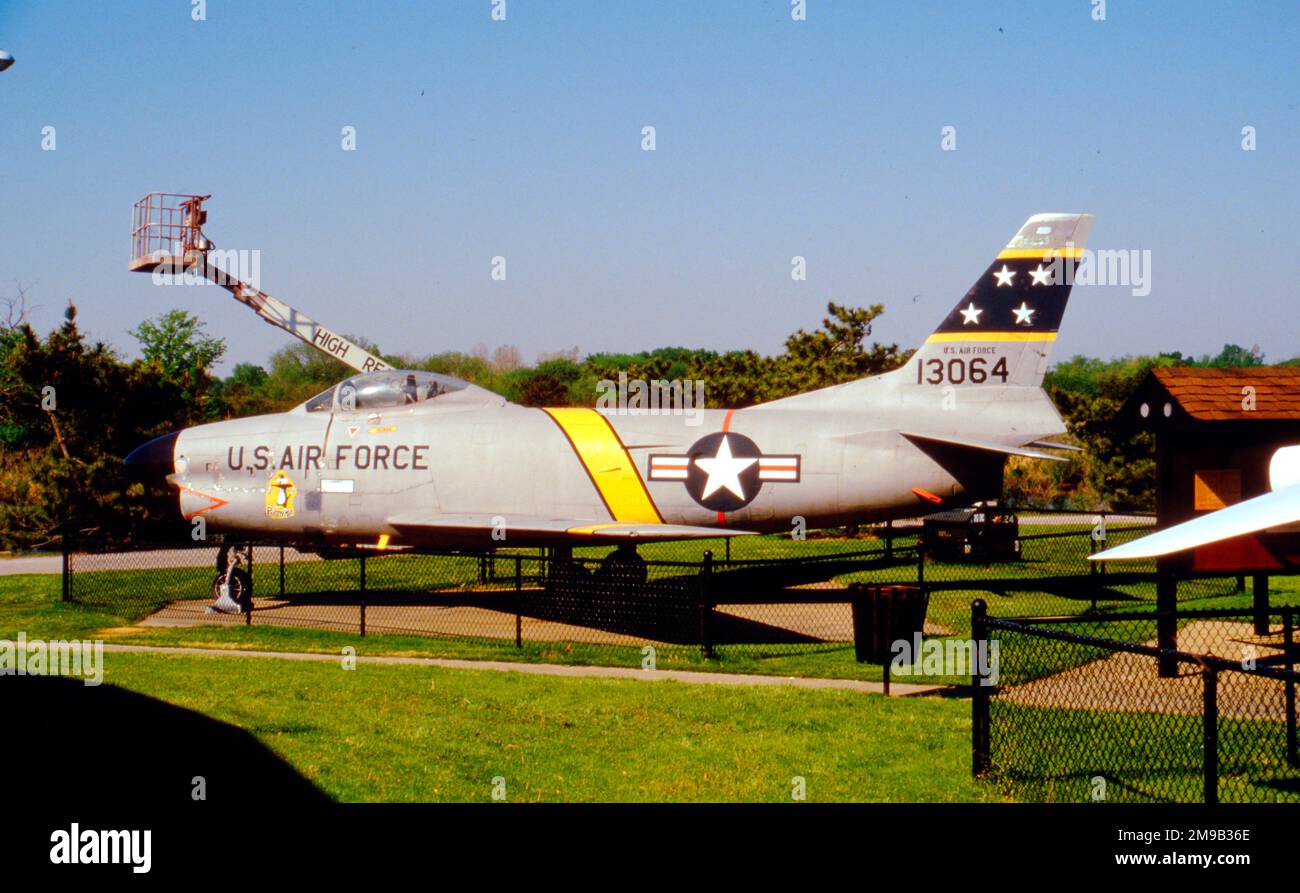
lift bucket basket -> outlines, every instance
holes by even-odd
[[[201,229],[206,220],[206,212],[201,205],[209,196],[154,192],[148,195],[133,205],[133,231],[130,270],[148,272],[164,264],[174,265],[177,270],[187,268],[197,261],[208,246]]]

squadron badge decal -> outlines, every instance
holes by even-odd
[[[733,432],[718,432],[706,436],[695,442],[685,455],[652,454],[649,458],[648,479],[652,481],[676,480],[684,482],[688,492],[697,503],[711,511],[730,512],[747,506],[758,494],[764,482],[799,482],[800,455],[764,455],[753,439]]]
[[[296,486],[291,478],[281,469],[276,472],[268,482],[265,503],[265,511],[266,517],[276,519],[285,519],[293,517],[296,511],[295,506]]]

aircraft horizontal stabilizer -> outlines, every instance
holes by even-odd
[[[495,531],[504,536],[502,546],[522,539],[530,542],[579,543],[635,541],[661,541],[751,535],[751,531],[674,524],[623,522],[592,522],[588,520],[562,519],[479,514],[418,514],[404,513],[389,518],[387,523],[401,533],[418,538],[421,531],[432,538],[489,538]]]
[[[1300,483],[1241,502],[1089,557],[1093,560],[1115,560],[1157,557],[1300,521]]]
[[[1023,446],[1046,449],[1054,449],[1072,452],[1084,452],[1083,448],[1075,445],[1053,441],[1039,440],[1034,440]]]
[[[1069,461],[1062,457],[1025,448],[977,440],[961,436],[924,434],[901,432],[903,436],[915,442],[919,441],[945,445],[1008,456],[1015,456],[1052,461]]]

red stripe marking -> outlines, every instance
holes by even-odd
[[[178,490],[191,493],[195,495],[212,501],[212,504],[204,507],[188,514],[183,514],[184,520],[190,520],[206,512],[219,508],[228,504],[228,501],[210,495],[188,487],[178,485]]]

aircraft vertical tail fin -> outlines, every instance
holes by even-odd
[[[1094,217],[1089,214],[1044,213],[1032,216],[900,371],[900,381],[920,385],[981,385],[1039,387],[1042,381],[1071,289],[1075,268],[1085,246]]]

